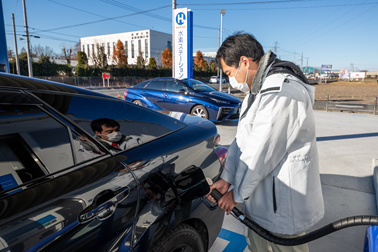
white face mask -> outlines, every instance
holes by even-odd
[[[247,69],[247,73],[246,75],[245,82],[243,83],[239,83],[236,79],[237,74],[240,68],[240,63],[239,61],[239,66],[234,77],[230,77],[229,80],[231,86],[236,89],[240,90],[240,91],[245,93],[250,91],[250,89],[247,83],[248,73],[249,69]]]
[[[114,132],[112,133],[107,135],[108,139],[107,140],[111,142],[118,142],[122,137],[122,133],[120,132]]]

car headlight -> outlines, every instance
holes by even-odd
[[[218,103],[226,104],[230,104],[230,102],[226,101],[219,100],[214,98],[209,98],[212,100]]]

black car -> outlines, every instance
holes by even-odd
[[[219,136],[213,123],[202,118],[176,113],[161,113],[115,98],[88,90],[47,81],[1,73],[0,78],[0,251],[188,251],[207,251],[215,240],[223,223],[224,212],[203,197],[209,190],[206,180],[217,180],[222,170],[227,149],[218,146]],[[103,130],[112,128],[113,133],[104,134]]]

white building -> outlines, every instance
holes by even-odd
[[[109,65],[113,64],[113,49],[119,39],[122,42],[125,48],[128,64],[132,65],[137,63],[137,58],[140,54],[146,59],[147,65],[150,57],[154,57],[159,66],[161,62],[161,52],[168,47],[172,51],[172,35],[148,29],[149,30],[144,30],[112,34],[84,37],[80,38],[81,48],[87,55],[89,65],[94,65],[93,58],[98,56],[97,48],[100,46],[104,47],[108,62]]]

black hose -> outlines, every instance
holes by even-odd
[[[299,237],[293,238],[284,238],[276,236],[260,226],[252,220],[242,212],[235,206],[232,211],[236,218],[252,230],[263,238],[269,241],[279,245],[288,246],[294,246],[303,244],[320,238],[336,231],[346,228],[355,226],[368,225],[378,225],[378,216],[357,216],[349,217],[336,221],[325,226],[321,228]],[[213,188],[211,195],[217,202],[223,195],[217,190]]]

